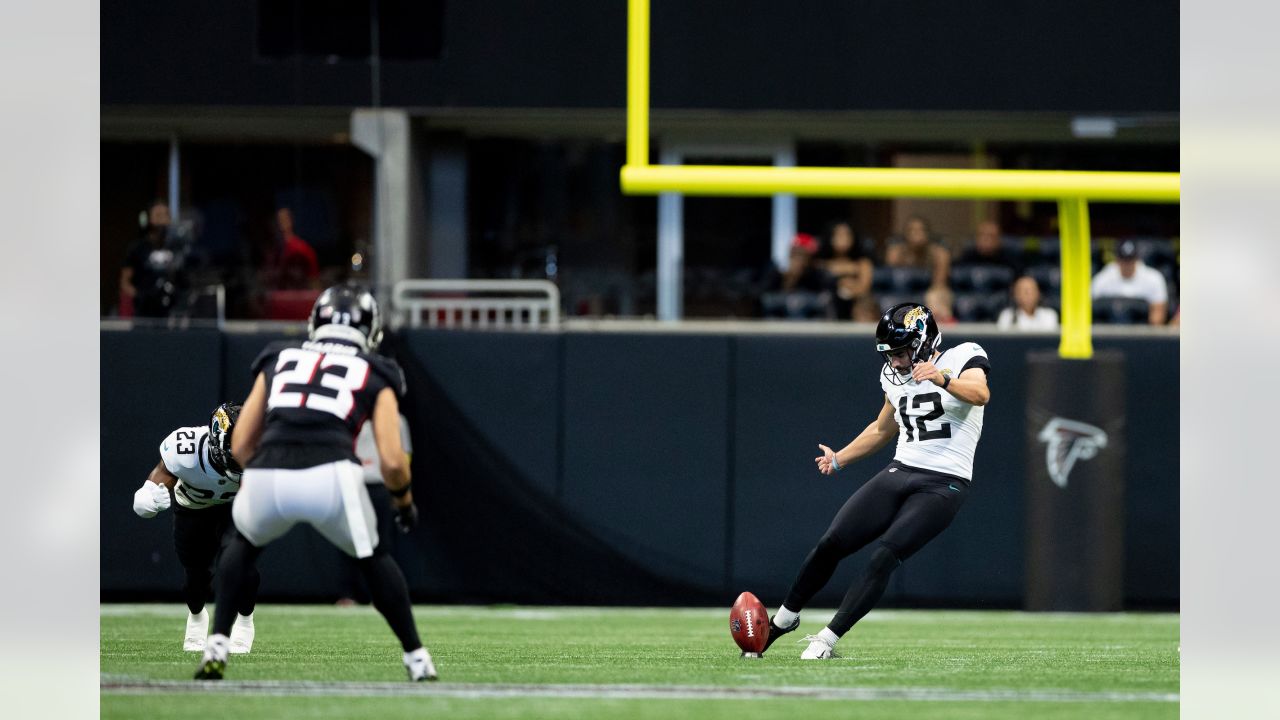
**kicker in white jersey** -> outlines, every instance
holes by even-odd
[[[160,454],[166,469],[178,479],[174,487],[174,497],[179,504],[186,508],[197,509],[229,502],[234,498],[240,486],[238,481],[225,477],[215,470],[209,454],[209,427],[183,427],[174,431],[164,439],[160,447]]]
[[[894,409],[899,431],[895,459],[909,466],[957,476],[971,481],[973,473],[973,458],[982,429],[984,408],[960,401],[933,382],[911,380],[901,385],[894,385],[882,371],[881,386]],[[945,350],[933,362],[943,375],[955,379],[966,369],[977,367],[990,371],[986,354],[980,344],[969,342]]]

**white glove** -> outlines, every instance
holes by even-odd
[[[142,486],[134,494],[133,508],[136,514],[143,518],[152,518],[159,512],[170,507],[171,501],[168,489],[162,485],[149,481],[145,481]]]

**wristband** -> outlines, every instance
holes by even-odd
[[[397,498],[403,497],[409,492],[411,487],[411,483],[397,489],[392,489],[388,488],[390,495]]]
[[[941,389],[945,390],[948,386],[951,380],[950,376],[944,376],[944,381],[942,385],[941,384]]]
[[[842,470],[842,466],[838,463],[837,458],[835,454],[832,455],[831,465],[834,470],[838,472]]]

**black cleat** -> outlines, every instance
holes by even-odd
[[[211,658],[203,661],[194,676],[195,680],[219,680],[223,679],[226,667],[226,661]]]
[[[769,626],[769,634],[765,645],[760,654],[763,655],[774,642],[783,635],[796,630],[799,626],[799,618],[791,627],[783,629],[779,627],[771,616]]]

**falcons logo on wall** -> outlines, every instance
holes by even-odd
[[[1060,417],[1053,417],[1038,434],[1038,440],[1047,443],[1046,452],[1046,464],[1051,479],[1058,486],[1064,489],[1067,485],[1069,473],[1078,459],[1089,460],[1096,456],[1099,451],[1107,446],[1108,438],[1106,431],[1092,425]]]

